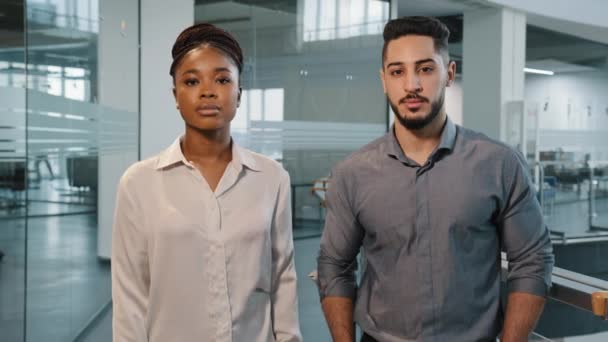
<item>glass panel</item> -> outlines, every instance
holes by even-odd
[[[127,166],[138,159],[138,100],[139,96],[138,71],[138,5],[136,1],[62,0],[27,0],[27,39],[28,43],[27,66],[17,66],[17,70],[27,70],[27,136],[28,141],[26,171],[28,178],[27,211],[29,232],[27,242],[27,341],[71,341],[87,330],[98,315],[107,312],[111,298],[110,265],[110,233],[115,191],[118,179]]]
[[[0,6],[2,17],[0,21],[0,171],[0,339],[4,341],[23,341],[25,329],[25,308],[26,238],[27,234],[26,209],[26,141],[25,91],[23,87],[25,58],[24,9],[23,1],[1,1]]]
[[[221,1],[208,4],[204,1],[198,1],[196,22],[207,21],[221,26],[234,34],[244,49],[246,63],[241,80],[243,91],[242,101],[235,120],[234,138],[250,148],[280,160],[291,175],[294,204],[295,236],[319,235],[323,216],[322,200],[311,192],[315,180],[327,176],[332,166],[353,151],[386,132],[386,103],[378,77],[382,44],[381,29],[388,18],[389,2],[361,0],[334,0],[328,1],[302,0],[297,2],[272,1],[253,6],[240,2]],[[303,33],[299,28],[298,23],[303,23]]]
[[[355,150],[385,133],[387,126],[387,107],[378,74],[381,63],[382,38],[380,33],[388,18],[390,3],[386,1],[358,0],[322,0],[272,1],[261,2],[241,1],[196,1],[195,22],[208,22],[219,26],[234,34],[244,51],[245,65],[241,80],[243,92],[239,109],[232,125],[232,133],[235,140],[244,146],[280,161],[291,176],[292,205],[295,242],[296,264],[299,280],[298,290],[300,318],[304,340],[326,341],[331,339],[322,315],[315,285],[306,276],[314,269],[324,215],[323,201],[324,191],[312,191],[313,187],[321,189],[332,167]]]
[[[608,186],[606,181],[608,174],[608,101],[605,95],[608,88],[608,45],[534,26],[527,25],[526,75],[525,79],[526,147],[528,160],[534,167],[534,177],[546,222],[551,232],[554,246],[556,266],[598,278],[608,279]],[[590,314],[553,302],[549,302],[538,329],[541,334],[552,339],[573,336],[590,341],[606,339],[606,334],[591,335],[608,330],[608,326]],[[575,46],[577,53],[572,55]]]

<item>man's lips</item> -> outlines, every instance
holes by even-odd
[[[413,110],[419,109],[426,101],[424,99],[420,98],[408,98],[410,99],[405,99],[400,102],[403,103],[404,103],[408,109]]]

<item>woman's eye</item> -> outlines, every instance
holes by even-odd
[[[226,84],[231,82],[230,78],[221,78],[216,81],[221,84]]]
[[[184,81],[184,84],[188,86],[193,86],[197,84],[198,84],[198,80],[196,79],[188,79]]]

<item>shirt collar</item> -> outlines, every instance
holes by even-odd
[[[451,121],[449,117],[446,117],[446,122],[443,127],[439,145],[433,153],[433,155],[442,150],[452,151],[455,145],[457,129],[455,124]],[[411,162],[410,159],[405,156],[394,133],[394,123],[387,134],[386,138],[385,149],[387,154],[400,160],[406,162]]]
[[[242,147],[237,144],[232,139],[232,160],[234,165],[240,170],[243,166],[253,171],[257,171],[258,173],[261,169],[255,159],[252,152]]]
[[[439,146],[438,145],[437,151],[443,150],[452,151],[454,147],[456,139],[456,125],[451,121],[449,117],[447,117],[446,122],[443,129]]]
[[[157,162],[156,169],[160,170],[179,163],[190,166],[192,165],[186,160],[181,149],[181,141],[184,136],[180,136],[166,149],[160,153]],[[251,152],[241,147],[232,139],[232,160],[231,164],[239,171],[244,167],[254,171],[261,171],[257,164],[256,160]]]
[[[161,152],[158,158],[156,166],[157,170],[163,169],[178,163],[182,163],[188,165],[187,161],[182,153],[180,144],[182,137],[176,138],[172,144],[168,148]]]

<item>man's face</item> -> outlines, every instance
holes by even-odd
[[[385,94],[399,122],[406,128],[412,130],[418,130],[424,128],[436,118],[443,109],[445,90],[445,86],[450,86],[453,81],[455,73],[455,65],[452,61],[446,66],[443,56],[436,51],[432,37],[416,35],[407,35],[394,40],[390,41],[387,47],[383,64],[383,68],[380,73]]]

